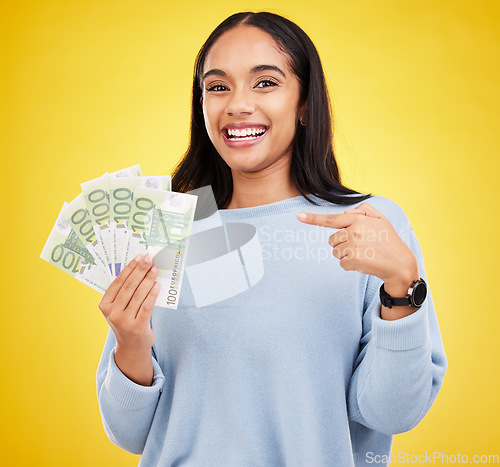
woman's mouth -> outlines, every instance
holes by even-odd
[[[227,145],[231,147],[243,147],[255,144],[261,141],[266,133],[269,127],[261,126],[257,127],[251,126],[253,127],[231,128],[227,128],[227,127],[222,130],[222,134]]]

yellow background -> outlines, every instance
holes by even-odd
[[[499,162],[500,1],[312,0],[197,2],[82,0],[4,1],[0,2],[1,84],[2,225],[1,392],[0,465],[18,466],[134,466],[140,459],[110,444],[102,428],[95,392],[95,372],[108,328],[97,307],[100,295],[38,258],[64,200],[70,201],[80,190],[79,183],[139,162],[145,174],[167,174],[187,146],[190,105],[190,86],[195,55],[210,32],[223,19],[236,11],[267,9],[293,19],[313,38],[322,58],[335,105],[337,155],[347,185],[393,199],[403,207],[411,221],[423,251],[449,364],[442,390],[428,416],[412,431],[395,437],[393,453],[500,454],[498,335],[500,316],[498,301],[499,226],[498,191]]]

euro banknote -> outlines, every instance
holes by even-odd
[[[157,280],[162,286],[156,302],[156,306],[169,309],[176,309],[178,305],[178,298],[182,283],[185,259],[187,253],[190,235],[196,206],[197,196],[188,194],[154,189],[138,185],[133,192],[133,201],[128,222],[128,227],[131,231],[125,251],[123,265],[128,264],[137,254],[153,254],[153,262],[160,270]]]
[[[62,211],[69,204],[65,202],[62,208],[45,244],[40,257],[76,279],[103,294],[111,282],[106,270],[99,266],[92,255],[82,242],[71,226],[62,215]]]
[[[114,266],[114,251],[111,226],[110,225],[110,196],[109,192],[111,179],[124,179],[130,177],[139,176],[142,174],[139,164],[110,174],[106,174],[98,178],[82,183],[81,186],[85,201],[96,236],[99,242],[102,246],[103,259],[108,267],[113,278],[117,276]]]
[[[98,264],[104,268],[109,278],[114,279],[106,259],[106,255],[102,244],[98,238],[93,227],[93,222],[87,209],[83,193],[81,193],[70,202],[64,205],[61,212],[62,216],[71,226],[81,242],[94,258]]]
[[[160,268],[158,280],[163,285],[155,305],[176,310],[181,288],[185,258],[195,211],[197,196],[171,192],[171,175],[153,176],[143,176],[139,165],[101,176],[81,184],[82,192],[70,202],[64,204],[52,229],[40,256],[44,260],[101,293],[105,293],[110,284],[132,258],[141,253],[151,253],[154,257],[154,264]]]
[[[128,221],[132,206],[134,189],[138,186],[142,186],[153,189],[164,190],[171,191],[171,175],[165,176],[118,177],[109,179],[110,209],[110,224],[113,248],[112,255],[114,266],[115,276],[120,273],[123,264],[125,251],[131,231],[128,226]]]

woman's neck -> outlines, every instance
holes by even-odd
[[[244,172],[232,171],[233,183],[233,190],[232,197],[229,203],[225,208],[228,209],[245,208],[269,204],[298,196],[301,194],[296,187],[292,179],[289,166],[277,167],[273,170],[254,172]]]

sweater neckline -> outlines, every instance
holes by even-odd
[[[296,210],[298,211],[306,206],[314,207],[314,205],[310,203],[301,195],[272,203],[252,207],[229,209],[218,209],[222,219],[227,220],[236,220],[246,218],[250,218],[266,216],[270,215],[287,213]],[[320,205],[329,204],[328,202],[311,194],[307,196]]]

